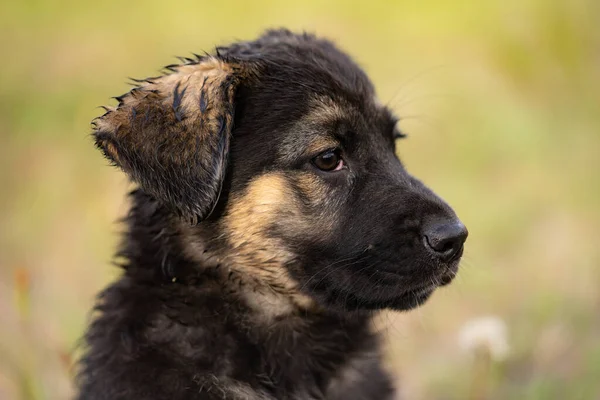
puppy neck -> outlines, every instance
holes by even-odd
[[[258,322],[268,323],[301,314],[314,313],[322,313],[323,309],[309,296],[301,292],[297,284],[288,274],[285,266],[271,263],[267,265],[260,265],[250,258],[241,256],[230,249],[218,238],[213,237],[208,233],[210,227],[191,226],[182,222],[181,228],[184,254],[187,258],[191,259],[200,271],[212,271],[211,278],[216,280],[223,289],[224,293],[239,300],[251,310],[254,318]]]

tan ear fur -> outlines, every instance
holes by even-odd
[[[181,215],[196,220],[204,219],[215,206],[225,174],[234,110],[234,99],[237,86],[243,75],[241,66],[229,63],[216,57],[209,56],[167,67],[169,72],[165,75],[138,81],[139,86],[117,98],[119,105],[114,108],[106,108],[107,112],[93,122],[96,144],[110,161],[122,169],[147,192]]]

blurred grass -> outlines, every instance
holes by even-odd
[[[435,295],[425,307],[405,315],[385,313],[375,326],[387,337],[389,367],[396,371],[407,399],[469,399],[472,360],[458,348],[456,336],[465,321],[482,314],[496,314],[508,323],[511,352],[507,361],[495,364],[489,390],[491,399],[600,399],[600,212],[600,3],[594,0],[464,1],[425,0],[420,2],[355,1],[253,2],[158,1],[96,2],[29,0],[0,4],[0,221],[0,398],[49,399],[70,397],[73,352],[95,295],[117,272],[108,264],[121,229],[113,222],[126,211],[126,180],[104,162],[89,140],[89,124],[110,97],[127,91],[126,78],[152,75],[176,55],[186,55],[237,39],[251,39],[268,27],[284,26],[318,32],[333,39],[354,56],[373,78],[381,99],[394,107],[409,138],[400,144],[400,153],[411,171],[426,182],[453,205],[470,230],[467,252],[458,281]]]

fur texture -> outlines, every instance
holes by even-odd
[[[449,206],[405,170],[395,154],[395,140],[401,136],[392,113],[378,102],[372,85],[360,67],[330,42],[310,35],[271,30],[255,41],[237,43],[169,67],[165,75],[140,81],[134,90],[117,98],[119,105],[94,121],[94,138],[105,156],[140,186],[131,195],[132,208],[126,220],[127,230],[119,256],[124,275],[99,296],[91,324],[85,336],[86,350],[79,366],[79,399],[393,399],[393,382],[382,367],[379,340],[369,327],[373,310],[388,308],[407,310],[422,304],[438,286],[449,283],[456,273],[466,232]],[[441,235],[440,227],[459,227],[459,239]]]

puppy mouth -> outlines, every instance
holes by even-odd
[[[424,304],[436,289],[450,284],[456,276],[458,271],[458,261],[454,261],[449,265],[444,265],[439,268],[432,267],[432,273],[425,275],[416,275],[412,276],[404,274],[396,268],[380,268],[376,274],[383,278],[380,281],[382,285],[380,295],[384,293],[391,299],[386,306],[397,310],[408,310],[419,307]]]
[[[458,271],[458,260],[447,263],[434,263],[424,260],[418,264],[405,265],[405,260],[378,257],[377,263],[372,263],[372,259],[367,261],[368,265],[354,265],[354,273],[347,270],[339,270],[326,272],[323,277],[313,280],[311,286],[305,286],[309,291],[330,306],[341,307],[347,310],[382,309],[386,308],[404,311],[419,307],[426,302],[435,290],[452,282]]]
[[[431,266],[432,273],[420,276],[411,277],[394,266],[381,267],[376,270],[375,274],[385,278],[383,281],[387,287],[400,285],[409,287],[405,292],[420,292],[429,289],[434,290],[435,288],[449,285],[454,279],[458,272],[458,259],[448,265],[436,266]]]
[[[449,285],[456,276],[457,272],[456,268],[452,269],[449,269],[440,275],[429,277],[431,278],[426,278],[427,284],[417,284],[411,287],[407,290],[402,291],[396,298],[390,306],[392,309],[407,311],[419,307],[425,303],[437,288]]]
[[[401,311],[407,311],[419,307],[425,303],[433,293],[438,286],[434,284],[432,284],[415,289],[412,289],[404,292],[400,295],[394,298],[385,305],[386,308],[390,308]]]

